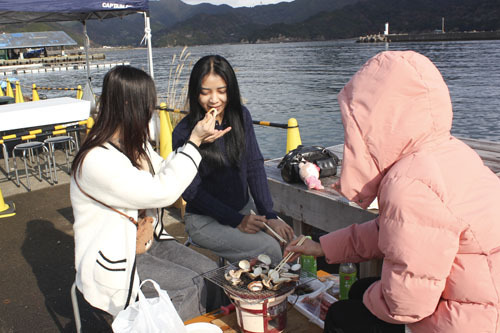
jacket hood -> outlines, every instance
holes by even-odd
[[[416,151],[427,145],[433,145],[449,138],[452,121],[452,107],[448,88],[439,71],[429,59],[422,55],[412,51],[387,51],[378,54],[365,63],[340,92],[338,97],[344,128],[344,150],[342,170],[339,185],[341,194],[365,208],[373,201],[377,194],[380,181],[389,168],[404,156]]]

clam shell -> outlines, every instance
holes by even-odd
[[[299,271],[301,269],[301,265],[297,263],[297,264],[292,265],[291,268],[292,271]]]
[[[269,278],[271,278],[273,280],[278,279],[280,275],[279,276],[279,272],[273,269],[271,269],[268,274]]]
[[[257,257],[258,259],[258,260],[265,264],[269,266],[271,264],[271,260],[269,256],[265,254],[261,254]]]
[[[260,281],[254,281],[250,283],[249,283],[247,287],[250,291],[255,291],[253,292],[261,291],[263,288],[263,283]]]
[[[241,260],[238,265],[239,265],[240,268],[246,271],[250,270],[250,262],[247,260]]]

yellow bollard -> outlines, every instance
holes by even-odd
[[[15,103],[23,103],[24,101],[24,100],[21,89],[19,81],[16,81],[16,86],[15,99]]]
[[[40,99],[37,91],[36,84],[33,84],[32,87],[32,101],[39,101]]]
[[[299,128],[297,120],[294,118],[290,118],[288,121],[287,138],[286,153],[294,149],[298,146],[302,144],[300,136]]]
[[[3,97],[4,95],[3,89],[0,87],[0,97]]]
[[[83,93],[83,91],[81,85],[78,85],[77,89],[77,93],[76,98],[78,99],[82,99]]]
[[[3,196],[1,190],[0,191],[0,218],[9,217],[13,216],[16,214],[15,211],[15,206],[13,202],[8,202],[6,203],[3,198]]]
[[[160,125],[160,155],[165,159],[172,151],[172,124],[170,118],[166,109],[166,103],[160,103],[161,110],[159,111]]]
[[[94,123],[94,119],[91,117],[90,116],[87,120],[87,129],[86,134],[88,134],[89,133],[91,128],[93,127]]]
[[[7,78],[6,81],[7,84],[6,89],[6,96],[10,97],[14,97],[14,94],[9,80]]]

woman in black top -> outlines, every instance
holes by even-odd
[[[185,221],[186,230],[194,242],[231,261],[255,256],[262,253],[268,254],[274,261],[279,260],[282,254],[279,242],[269,234],[264,224],[265,222],[286,240],[291,240],[294,236],[292,228],[278,218],[272,209],[273,205],[263,164],[263,158],[256,139],[251,116],[247,108],[242,106],[238,83],[233,69],[226,59],[218,55],[204,56],[194,65],[189,82],[188,99],[190,112],[175,129],[173,135],[173,143],[174,149],[183,145],[186,141],[190,132],[198,120],[203,118],[208,111],[216,113],[216,129],[221,130],[231,128],[229,132],[214,142],[201,145],[200,150],[203,157],[198,174],[183,194],[183,198],[187,201]]]

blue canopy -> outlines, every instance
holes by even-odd
[[[91,19],[103,19],[115,17],[119,17],[138,12],[147,12],[149,9],[148,0],[112,0],[108,1],[102,0],[5,0],[0,2],[0,24],[7,24],[37,22],[78,21],[85,21]]]

